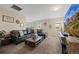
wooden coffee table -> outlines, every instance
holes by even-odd
[[[38,36],[35,40],[31,38],[25,40],[25,44],[31,47],[35,47],[44,39],[40,36]]]

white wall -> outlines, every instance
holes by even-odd
[[[0,9],[0,30],[4,30],[8,32],[8,31],[15,30],[21,30],[26,28],[26,20],[25,16],[21,15],[19,14],[21,13],[17,13],[6,10],[2,9]],[[14,23],[4,22],[2,20],[2,15],[11,16],[9,17],[14,17]],[[21,21],[20,22],[24,24],[23,28],[22,26],[21,28],[19,23],[18,25],[16,22],[17,19]]]
[[[49,19],[45,19],[47,20],[42,21],[42,26],[43,30],[47,32],[49,36],[50,35],[53,36],[57,36],[58,32],[60,31],[64,31],[64,18],[62,17],[58,17],[60,18]],[[55,23],[60,23],[59,30],[57,30],[55,25],[57,24]],[[44,22],[48,23],[47,24],[45,27]],[[49,27],[51,24],[51,28]]]

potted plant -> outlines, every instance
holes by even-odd
[[[5,36],[4,32],[0,31],[0,38],[3,38]]]

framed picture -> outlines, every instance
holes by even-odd
[[[5,22],[14,23],[14,17],[6,16],[7,15],[2,15],[2,21]]]
[[[47,24],[45,21],[44,23],[45,27]]]

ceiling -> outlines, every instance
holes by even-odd
[[[33,21],[40,20],[48,18],[54,18],[61,17],[65,17],[63,16],[67,13],[66,12],[68,9],[70,5],[66,4],[20,4],[16,5],[18,6],[23,9],[21,11],[17,11],[11,8],[12,4],[6,4],[8,5],[4,4],[0,4],[0,8],[3,8],[8,10],[13,11],[24,14],[26,16],[27,20],[27,22],[32,22]]]

